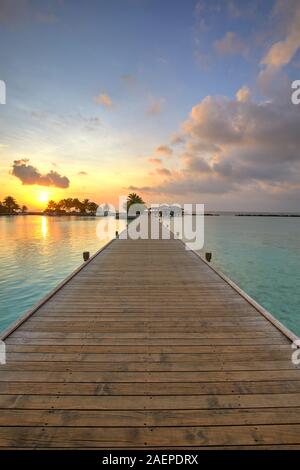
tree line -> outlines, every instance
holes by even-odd
[[[12,196],[6,196],[2,202],[0,200],[0,214],[15,215],[13,214],[22,213],[26,213],[28,209],[25,205],[21,206],[20,206]]]
[[[53,200],[49,200],[47,207],[44,211],[45,214],[50,215],[96,215],[98,205],[94,202],[87,199],[81,201],[77,198],[67,198],[56,202]],[[14,215],[20,213],[26,213],[29,209],[24,205],[20,206],[12,196],[6,196],[2,202],[0,200],[0,214]],[[127,198],[126,209],[127,207],[127,212],[132,204],[145,204],[141,197],[135,193],[130,193]]]
[[[95,202],[88,200],[90,199],[85,199],[81,201],[77,198],[66,198],[68,199],[63,199],[57,202],[50,200],[44,213],[50,215],[96,215],[96,213],[98,206]]]

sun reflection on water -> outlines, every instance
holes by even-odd
[[[42,216],[41,219],[41,231],[43,238],[46,238],[48,231],[48,220],[46,216]]]

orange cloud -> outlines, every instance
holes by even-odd
[[[175,174],[164,168],[157,168],[155,173],[165,176],[163,184],[153,185],[152,192],[158,194],[178,195],[193,194],[226,194],[235,191],[258,191],[271,194],[274,188],[283,189],[290,188],[300,191],[300,160],[299,156],[300,140],[300,116],[298,108],[289,104],[289,100],[279,95],[271,101],[261,103],[249,100],[250,90],[244,86],[237,94],[237,99],[207,96],[193,107],[187,120],[182,124],[180,132],[184,138],[184,145],[181,155],[182,166]]]
[[[94,102],[98,105],[102,105],[106,107],[110,107],[114,104],[113,103],[109,95],[105,93],[100,93],[100,94],[94,97]]]
[[[246,102],[250,100],[251,94],[250,89],[246,86],[242,86],[244,87],[240,88],[236,94],[236,97],[237,101],[242,102]]]
[[[166,168],[157,168],[156,171],[157,174],[164,176],[171,176],[171,171]]]
[[[156,148],[156,153],[159,155],[170,157],[172,155],[173,151],[169,146],[165,145],[161,145]]]
[[[158,158],[150,158],[149,157],[148,162],[152,164],[157,164],[161,165],[162,164],[162,160]]]
[[[285,38],[273,44],[261,60],[261,65],[263,65],[263,69],[260,74],[259,79],[262,83],[271,79],[281,68],[290,63],[293,58],[300,47],[300,4],[298,0],[277,0],[275,9],[275,13],[278,17],[287,19],[286,27]]]

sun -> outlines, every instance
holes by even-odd
[[[49,200],[49,193],[46,191],[41,191],[40,193],[39,191],[38,197],[38,201],[42,203],[47,203]]]

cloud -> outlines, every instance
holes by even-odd
[[[185,139],[183,134],[178,132],[176,132],[171,136],[170,143],[171,141],[171,145],[179,145],[184,143]]]
[[[0,5],[0,22],[4,24],[14,24],[22,22],[27,18],[29,5],[28,0],[1,0]]]
[[[277,0],[274,12],[274,15],[278,17],[285,22],[285,37],[281,40],[272,44],[262,59],[261,64],[263,68],[258,79],[262,82],[270,81],[277,72],[283,67],[290,63],[293,58],[300,47],[300,4],[298,0]]]
[[[243,17],[250,18],[254,17],[259,7],[259,6],[255,0],[253,0],[250,2],[241,2],[241,0],[232,0],[228,2],[226,2],[227,6],[227,10],[229,17],[235,20],[238,20]]]
[[[131,185],[126,188],[125,189],[129,191],[135,191],[148,192],[152,192],[152,188],[149,186],[144,186],[140,187],[132,185]]]
[[[157,58],[157,62],[158,62],[163,65],[165,66],[169,64],[169,60],[166,57],[160,56],[158,57]]]
[[[224,37],[214,42],[214,46],[218,53],[224,55],[247,55],[247,47],[243,41],[236,33],[232,32],[227,32]]]
[[[156,168],[156,170],[155,170],[158,175],[165,176],[171,176],[171,171],[166,168]]]
[[[128,74],[124,74],[120,76],[121,80],[128,82],[128,81],[132,81],[133,79],[134,78],[130,75]]]
[[[245,102],[249,101],[251,97],[251,93],[249,87],[245,86],[244,86],[238,90],[236,94],[236,97],[237,101],[241,102]]]
[[[30,23],[32,21],[44,23],[51,24],[58,22],[59,18],[52,12],[47,10],[36,11],[37,9],[35,3],[31,0],[0,0],[0,23],[10,26],[14,27]],[[61,2],[58,0],[54,0],[52,3],[52,7],[59,7]]]
[[[212,172],[212,170],[208,163],[205,159],[201,157],[195,156],[192,154],[185,154],[183,157],[183,161],[185,166],[184,169],[185,171],[195,173],[203,174]]]
[[[152,164],[157,164],[155,165],[160,164],[158,165],[162,164],[162,160],[158,158],[150,158],[149,157],[148,162]]]
[[[120,79],[125,83],[129,85],[134,85],[136,82],[136,78],[129,74],[124,74],[120,76]]]
[[[167,195],[173,196],[175,195],[179,196],[183,196],[195,194],[199,196],[203,194],[215,194],[222,195],[230,191],[230,189],[226,183],[221,183],[214,178],[211,178],[203,181],[193,177],[177,177],[176,179],[172,178],[168,180],[164,180],[163,184],[152,187],[136,187],[138,186],[131,187],[131,190],[143,192]]]
[[[73,127],[77,125],[81,125],[85,128],[89,130],[97,130],[101,125],[100,119],[96,116],[86,116],[81,114],[80,112],[72,114],[59,114],[55,113],[45,110],[40,110],[37,109],[29,111],[29,114],[32,118],[54,126],[55,127],[59,127],[60,129],[65,126],[68,127]]]
[[[258,8],[257,1],[253,0],[250,2],[243,0],[211,0],[209,1],[205,0],[201,0],[203,1],[198,1],[195,7],[195,13],[197,17],[201,17],[205,14],[213,14],[216,16],[223,15],[227,15],[231,19],[238,19],[241,17],[249,17],[253,16],[256,12]]]
[[[285,191],[289,188],[293,191],[300,190],[300,156],[299,152],[300,144],[300,118],[299,109],[291,104],[289,95],[282,99],[282,94],[272,101],[254,102],[248,99],[248,90],[244,90],[237,93],[237,99],[230,99],[226,97],[215,97],[207,96],[193,107],[188,118],[181,125],[180,133],[184,135],[184,144],[180,160],[182,165],[177,172],[173,173],[160,184],[153,186],[152,191],[156,193],[181,195],[186,194],[222,194],[234,192],[259,191],[264,194]]]
[[[165,102],[165,100],[166,99],[162,98],[157,99],[151,98],[150,103],[146,109],[146,115],[153,116],[157,115],[162,113]]]
[[[69,180],[66,176],[62,176],[57,172],[52,170],[48,173],[44,175],[40,173],[38,169],[33,166],[28,164],[29,160],[27,159],[22,159],[13,161],[13,165],[12,174],[15,176],[21,181],[23,185],[30,185],[53,186],[59,188],[68,188],[70,184]]]
[[[165,145],[161,145],[157,147],[156,150],[155,150],[158,155],[161,155],[166,157],[170,157],[173,153],[173,151],[169,146]]]
[[[282,40],[277,42],[272,45],[262,60],[262,64],[268,66],[281,67],[288,64],[296,53],[300,46],[300,6],[299,2],[289,2],[294,4],[293,14],[288,25],[288,29],[286,33],[286,37]],[[279,2],[278,8],[279,10],[279,5],[282,2]]]
[[[220,13],[220,12],[222,8],[222,2],[218,1],[213,1],[207,2],[207,0],[200,0],[196,3],[195,7],[195,11],[194,9],[196,15],[202,14],[206,11],[208,11],[214,13]]]
[[[126,88],[128,92],[133,93],[135,93],[137,90],[139,86],[139,80],[134,76],[130,74],[123,74],[119,76],[122,83]]]
[[[114,104],[113,103],[110,97],[107,93],[100,93],[100,94],[94,97],[94,102],[98,105],[102,105],[105,107],[110,107]]]
[[[101,123],[100,119],[98,117],[94,116],[90,117],[86,117],[79,115],[80,116],[80,120],[88,124],[100,125]]]
[[[88,173],[84,171],[79,171],[77,174],[80,176],[84,176],[88,175]]]
[[[241,15],[242,17],[242,11],[240,7],[234,1],[230,1],[228,4],[228,12],[230,16],[230,17],[235,18],[239,18]]]

